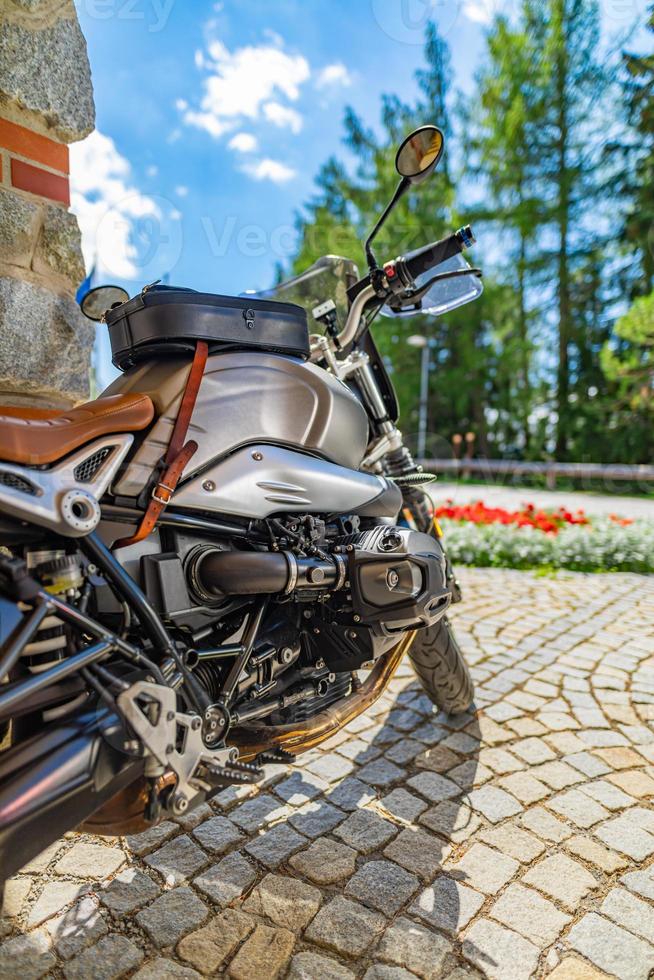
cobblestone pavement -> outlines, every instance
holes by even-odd
[[[463,574],[466,598],[452,616],[477,680],[479,714],[450,719],[433,714],[407,664],[378,705],[294,769],[270,768],[262,788],[227,790],[193,815],[121,842],[72,834],[55,844],[10,882],[0,929],[0,978],[30,980],[44,976],[102,980],[133,975],[141,980],[223,974],[241,980],[287,977],[296,980],[383,980],[550,977],[554,980],[591,980],[598,977],[647,978],[654,967],[654,591],[651,579],[627,575],[537,577],[530,573],[472,570]]]

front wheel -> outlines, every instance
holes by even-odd
[[[474,687],[469,670],[448,619],[444,617],[432,626],[419,630],[409,650],[409,657],[426,694],[437,707],[449,714],[456,714],[466,711],[472,703],[474,696]]]

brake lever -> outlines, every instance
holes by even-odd
[[[452,278],[457,278],[463,276],[473,275],[482,279],[483,273],[481,269],[473,267],[471,268],[452,270],[435,275],[422,286],[418,289],[402,294],[394,294],[393,301],[388,303],[392,310],[399,310],[409,306],[416,306],[421,302],[424,297],[437,282]]]

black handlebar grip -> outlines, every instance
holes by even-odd
[[[475,240],[471,227],[467,225],[443,239],[431,244],[408,259],[403,260],[406,269],[413,280],[420,275],[473,245]]]

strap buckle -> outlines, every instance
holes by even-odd
[[[152,491],[152,499],[165,506],[170,502],[175,488],[168,485],[160,481],[155,486]],[[163,497],[158,494],[160,488],[168,494],[168,497]]]

